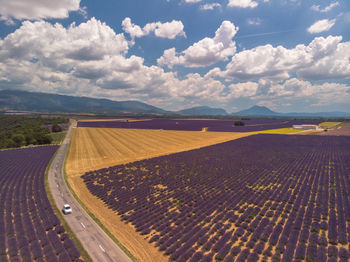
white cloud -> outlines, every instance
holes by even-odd
[[[189,101],[216,100],[224,86],[220,81],[207,77],[203,77],[198,74],[189,74],[182,80],[177,79],[176,73],[164,71],[161,67],[144,65],[144,58],[132,55],[126,58],[129,45],[123,34],[116,34],[113,29],[93,18],[88,21],[77,26],[73,24],[66,28],[59,24],[52,24],[43,21],[35,22],[25,21],[17,30],[0,40],[0,89],[24,89],[44,92],[109,98],[121,100],[135,99],[151,103],[160,106],[167,106],[178,103],[188,104]]]
[[[20,20],[26,19],[35,20],[43,19],[48,18],[66,18],[69,16],[69,12],[74,11],[80,11],[80,0],[62,0],[58,1],[40,0],[0,0],[0,14],[2,20],[7,20],[11,21],[12,18]]]
[[[137,38],[139,38],[148,35],[152,32],[158,37],[163,38],[173,39],[178,36],[182,36],[186,37],[186,35],[184,31],[183,32],[184,26],[181,21],[178,21],[174,20],[170,22],[160,23],[162,22],[147,23],[142,29],[141,27],[137,25],[132,23],[130,18],[126,17],[122,22],[122,27],[124,31],[130,35],[132,39]]]
[[[259,18],[251,18],[247,20],[247,23],[250,25],[260,25],[262,22],[263,21]]]
[[[184,2],[189,3],[194,3],[201,2],[201,0],[184,0]]]
[[[321,10],[320,5],[314,5],[310,8],[313,10],[319,12],[328,12],[334,8],[334,7],[339,6],[339,2],[334,2],[330,4],[329,5],[322,9]]]
[[[308,32],[312,34],[317,33],[319,33],[330,30],[334,25],[336,21],[336,19],[329,20],[327,19],[323,19],[316,22],[307,29]]]
[[[307,79],[329,79],[336,78],[341,79],[350,77],[350,42],[341,43],[342,36],[328,36],[327,38],[321,37],[317,37],[307,46],[301,44],[292,49],[288,49],[282,46],[273,47],[272,45],[259,46],[250,50],[244,50],[234,55],[224,71],[215,68],[208,73],[208,75],[220,77],[227,79],[251,80],[258,79],[270,79],[279,80],[288,79],[293,72]]]
[[[42,21],[34,22],[26,21],[12,33],[0,40],[0,89],[24,89],[34,91],[106,98],[118,100],[139,100],[169,109],[192,104],[208,104],[226,108],[230,110],[231,104],[243,98],[253,101],[277,101],[293,104],[294,99],[314,99],[315,103],[324,104],[331,101],[346,103],[350,101],[349,85],[333,83],[313,84],[308,81],[289,77],[290,71],[307,79],[323,77],[341,79],[350,77],[350,42],[341,43],[342,37],[315,38],[308,46],[300,45],[292,49],[280,47],[265,46],[234,55],[225,71],[215,68],[203,76],[197,73],[187,74],[180,80],[175,72],[165,72],[163,68],[156,66],[146,66],[142,57],[128,54],[130,44],[122,34],[118,34],[104,23],[92,18],[87,22],[67,27]],[[225,30],[225,23],[214,37],[223,45],[230,46],[235,32],[229,24]],[[181,59],[186,55],[177,56],[174,48],[170,57]],[[230,81],[226,83],[216,78],[218,76]],[[277,78],[281,74],[288,78]],[[238,77],[231,69],[237,71]]]
[[[225,97],[222,101],[233,101],[244,98],[254,101],[259,105],[264,105],[273,108],[277,105],[286,104],[289,106],[296,102],[313,100],[316,105],[329,105],[339,103],[350,103],[350,86],[343,84],[326,82],[322,84],[314,84],[311,82],[294,78],[292,78],[285,81],[274,81],[242,82],[229,85],[225,93]]]
[[[221,25],[217,30],[215,34],[215,37],[211,38],[207,37],[195,43],[177,55],[175,48],[172,48],[164,51],[163,55],[157,61],[159,65],[171,67],[175,65],[182,65],[186,67],[202,67],[211,65],[219,61],[226,60],[235,53],[236,49],[235,42],[231,40],[233,39],[239,29],[232,23],[228,21],[223,21]]]
[[[173,20],[172,22],[160,23],[154,23],[156,24],[156,28],[154,31],[155,35],[158,37],[164,38],[173,39],[177,36],[186,36],[185,32],[183,31],[184,27],[181,21],[177,21]]]
[[[255,82],[253,82],[247,81],[249,82],[239,83],[229,85],[229,89],[230,91],[228,95],[226,97],[230,99],[231,98],[250,97],[254,96],[256,95],[258,90],[259,84]]]
[[[228,7],[232,7],[247,8],[254,8],[258,6],[258,2],[250,0],[229,0],[228,5]]]
[[[212,3],[208,4],[205,4],[200,7],[201,10],[212,10],[216,8],[220,8],[221,6],[221,4],[217,3]]]
[[[276,96],[288,96],[294,98],[316,98],[320,104],[321,103],[325,105],[335,103],[350,102],[350,94],[347,93],[350,87],[347,84],[333,83],[326,82],[322,84],[314,84],[308,81],[293,78],[288,80],[281,84],[281,91],[278,93],[276,93]]]
[[[320,47],[319,51],[314,56],[314,62],[307,66],[302,67],[297,70],[298,76],[307,79],[314,80],[337,79],[350,79],[350,42],[336,43],[336,42],[330,45],[324,45]],[[318,48],[316,45],[314,49]]]
[[[123,31],[127,33],[133,38],[138,37],[136,38],[142,37],[146,34],[145,33],[141,28],[141,27],[132,23],[130,18],[128,17],[127,17],[122,21],[122,25]]]

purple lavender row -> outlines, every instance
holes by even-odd
[[[235,120],[188,120],[166,119],[151,119],[151,120],[128,122],[124,121],[112,121],[78,122],[78,127],[115,128],[151,129],[175,130],[196,131],[200,131],[204,128],[208,128],[208,131],[229,132],[248,132],[265,130],[269,129],[286,128],[291,127],[295,124],[318,124],[318,121],[304,120],[274,120],[270,119],[264,120],[245,120],[245,126],[235,126],[234,124]]]
[[[43,146],[30,148],[1,151],[0,154],[0,261],[80,261],[80,252],[69,238],[59,220],[55,214],[47,197],[45,189],[44,179],[46,167],[58,147],[56,146]]]
[[[138,232],[143,235],[173,261],[257,261],[261,259],[277,261],[301,261],[306,259],[310,261],[345,261],[349,260],[350,222],[350,139],[345,137],[292,136],[274,135],[256,135],[208,147],[113,167],[86,173],[82,177],[91,193],[103,200],[108,206],[119,214],[125,222],[133,224]]]

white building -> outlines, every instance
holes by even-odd
[[[301,125],[293,125],[293,129],[298,129],[311,130],[315,130],[319,129],[319,126],[318,125],[308,124],[305,124]]]

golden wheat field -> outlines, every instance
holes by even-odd
[[[237,133],[181,131],[147,130],[90,128],[75,128],[74,130],[68,157],[66,163],[66,171],[68,178],[68,182],[78,197],[106,228],[112,234],[140,261],[149,262],[154,262],[155,257],[157,262],[168,261],[168,258],[163,255],[157,248],[152,245],[141,235],[137,233],[134,227],[130,224],[125,224],[115,212],[107,207],[101,200],[91,194],[88,190],[80,175],[89,170],[95,170],[101,168],[172,153],[179,152],[240,138],[246,136],[253,134],[251,133]]]
[[[188,131],[143,130],[137,129],[91,128],[76,128],[74,130],[71,144],[66,164],[66,172],[68,176],[82,175],[84,172],[111,166],[135,161],[167,154],[189,150],[215,144],[250,135],[251,133],[208,132]]]

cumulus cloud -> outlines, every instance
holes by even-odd
[[[207,4],[201,5],[200,9],[203,10],[212,10],[216,8],[220,8],[221,6],[221,4],[217,3],[209,3],[211,4]]]
[[[15,19],[21,20],[25,19],[36,20],[48,18],[66,18],[69,16],[69,12],[74,11],[80,11],[80,0],[62,0],[58,1],[42,0],[25,0],[27,1],[19,0],[0,0],[0,14],[2,20],[12,21],[13,17]]]
[[[308,28],[307,31],[312,34],[319,33],[330,30],[334,25],[336,21],[336,19],[328,20],[330,19],[324,19],[317,21]]]
[[[130,18],[126,17],[122,22],[122,27],[124,31],[130,35],[132,39],[142,37],[148,35],[152,32],[154,32],[155,36],[162,38],[174,39],[178,36],[182,36],[186,37],[184,30],[183,32],[184,27],[183,22],[174,20],[170,22],[161,23],[161,22],[148,23],[142,28],[138,25],[132,23]]]
[[[201,0],[184,0],[185,3],[194,3],[201,2]]]
[[[242,98],[254,101],[282,101],[292,103],[294,98],[301,99],[310,98],[315,99],[315,103],[325,103],[329,100],[335,101],[350,102],[349,85],[332,83],[314,84],[307,79],[332,78],[342,79],[350,77],[350,44],[341,42],[342,37],[315,38],[308,46],[300,45],[292,49],[277,47],[265,46],[243,51],[233,56],[225,71],[215,68],[203,76],[196,73],[188,74],[179,79],[176,72],[166,72],[160,66],[146,66],[143,57],[128,54],[130,44],[122,34],[118,34],[104,23],[93,18],[78,25],[73,24],[67,27],[42,21],[32,22],[26,21],[12,33],[0,40],[0,89],[22,89],[44,92],[107,98],[119,100],[139,100],[169,109],[192,104],[208,104],[230,108],[229,105]],[[225,24],[214,36],[222,45],[230,46],[234,35],[237,29],[226,31]],[[185,54],[179,56],[173,48],[168,57],[177,57],[180,61]],[[295,75],[304,77],[304,79],[290,78],[291,71]],[[217,78],[222,76],[227,82]],[[233,28],[227,24],[227,29]],[[277,77],[283,75],[288,78]]]
[[[189,47],[185,50],[178,54],[174,48],[169,49],[165,50],[163,54],[157,61],[159,65],[171,67],[175,65],[182,65],[186,67],[202,67],[211,65],[219,61],[226,60],[235,53],[236,49],[235,43],[232,39],[236,34],[239,28],[229,21],[223,21],[221,25],[217,30],[213,38],[209,38],[207,37],[195,43]]]
[[[123,34],[116,34],[114,30],[104,23],[93,18],[88,21],[79,25],[72,24],[68,27],[64,27],[58,23],[54,25],[43,21],[34,22],[26,21],[17,30],[0,40],[0,89],[24,89],[36,91],[85,96],[111,98],[122,100],[136,99],[160,106],[168,106],[174,103],[183,103],[187,105],[189,101],[216,100],[224,86],[220,81],[207,77],[203,77],[198,74],[188,74],[181,81],[174,72],[165,72],[161,67],[144,65],[144,58],[132,55],[127,57],[130,43],[126,40]]]
[[[322,9],[320,6],[321,5],[312,5],[311,9],[318,12],[327,12],[331,11],[334,7],[339,6],[339,2],[334,2],[330,4],[329,5]]]
[[[293,72],[306,79],[315,79],[350,78],[350,65],[349,61],[350,57],[350,42],[341,42],[342,36],[328,36],[327,38],[321,37],[315,38],[310,44],[306,46],[302,44],[290,49],[280,46],[274,47],[270,45],[259,46],[250,50],[244,50],[234,55],[224,71],[215,68],[208,73],[210,75],[220,77],[227,79],[252,80],[257,79],[270,79],[279,80],[288,79]]]
[[[255,82],[251,82],[249,81],[247,82],[241,83],[237,83],[229,85],[229,94],[228,92],[227,98],[234,98],[247,97],[251,97],[256,95],[258,90],[259,84]]]
[[[268,106],[269,108],[273,108],[277,105],[286,105],[290,106],[294,103],[304,103],[308,100],[307,104],[310,105],[310,101],[313,101],[313,105],[317,106],[322,105],[328,105],[338,103],[349,103],[350,101],[349,86],[345,84],[327,82],[320,84],[316,84],[309,81],[302,80],[295,78],[291,78],[287,80],[277,81],[270,81],[260,80],[256,82],[249,81],[247,82],[239,82],[228,86],[221,94],[226,94],[222,100],[223,102],[236,101],[240,99],[247,99],[251,101],[255,101],[256,104]]]
[[[258,2],[250,0],[229,0],[228,5],[228,7],[232,7],[247,8],[254,8],[258,6]]]

